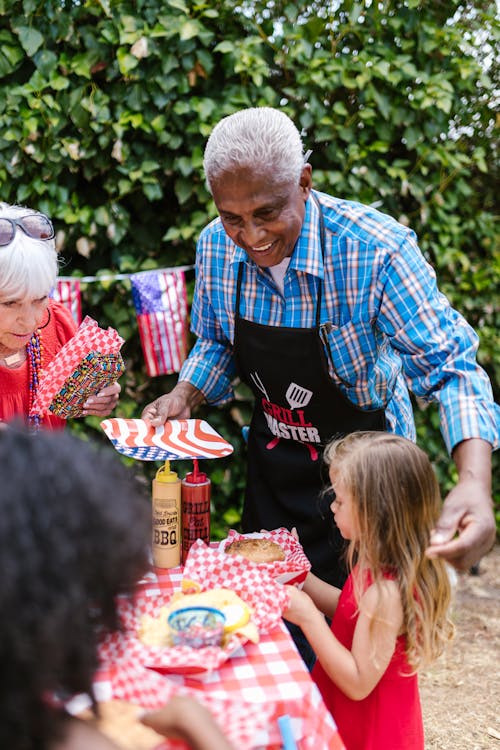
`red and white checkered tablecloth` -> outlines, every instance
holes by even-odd
[[[280,621],[269,633],[262,634],[258,644],[247,642],[214,670],[193,674],[161,674],[136,663],[134,652],[121,651],[118,659],[109,657],[102,665],[96,677],[96,691],[99,700],[119,698],[135,702],[147,709],[158,707],[177,691],[187,692],[209,707],[228,737],[239,750],[252,750],[256,748],[279,750],[282,744],[277,721],[279,717],[286,714],[290,717],[294,736],[299,750],[345,750],[335,724],[305,666],[284,624]],[[138,596],[142,601],[149,596],[157,600],[159,594],[167,602],[175,591],[179,590],[182,578],[182,567],[169,570],[156,569],[139,584]],[[183,743],[166,741],[161,748],[186,747]]]

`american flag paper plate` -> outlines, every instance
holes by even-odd
[[[218,458],[229,456],[233,451],[233,447],[205,421],[197,419],[169,420],[163,425],[155,427],[145,420],[137,419],[112,418],[101,421],[101,427],[117,451],[127,456],[143,461]]]

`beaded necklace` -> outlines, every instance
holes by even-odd
[[[43,346],[40,331],[38,328],[33,334],[29,342],[26,347],[29,369],[29,399],[28,422],[31,430],[37,432],[40,428],[43,418],[38,414],[32,414],[32,408],[34,404],[42,368],[43,358]]]

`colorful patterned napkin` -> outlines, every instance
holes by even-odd
[[[65,344],[53,360],[44,368],[30,414],[43,416],[49,411],[64,418],[81,416],[83,405],[89,396],[97,394],[102,388],[115,382],[125,370],[120,350],[125,340],[111,327],[105,330],[99,327],[96,321],[87,316],[83,321],[73,337]]]
[[[89,396],[94,395],[117,380],[124,373],[125,367],[121,354],[104,354],[93,351],[84,357],[72,374],[67,378],[49,406],[49,410],[56,415],[65,418],[83,416],[83,406]]]

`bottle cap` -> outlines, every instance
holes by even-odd
[[[170,463],[167,459],[163,466],[158,469],[155,476],[156,480],[163,483],[172,483],[178,481],[178,474],[175,472],[170,470]]]
[[[204,472],[200,472],[198,467],[198,463],[197,459],[194,459],[194,468],[193,472],[188,473],[185,478],[185,481],[191,484],[202,484],[207,482],[208,477]]]

